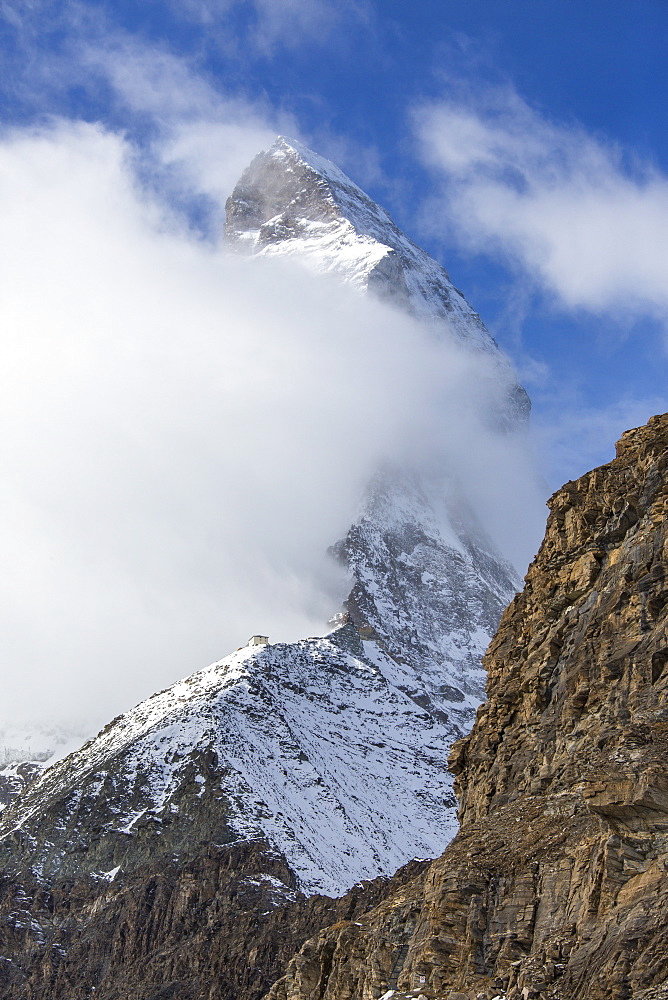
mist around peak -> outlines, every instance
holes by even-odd
[[[321,633],[346,593],[347,581],[326,553],[354,518],[363,488],[380,465],[413,463],[437,475],[454,470],[496,544],[523,570],[542,530],[543,508],[525,440],[489,430],[484,413],[506,389],[481,357],[449,342],[402,314],[294,261],[228,257],[220,246],[199,240],[169,206],[141,187],[133,170],[133,151],[124,138],[96,126],[60,122],[39,131],[15,132],[0,142],[0,230],[5,288],[1,309],[5,334],[0,401],[3,480],[1,506],[2,596],[4,711],[8,716],[96,726],[158,689],[228,653],[258,631],[284,641]]]

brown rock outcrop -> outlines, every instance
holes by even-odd
[[[390,986],[431,997],[464,998],[505,996],[512,1000],[618,1000],[665,997],[668,990],[668,414],[622,436],[615,461],[566,485],[552,497],[545,540],[527,575],[525,590],[509,605],[487,655],[488,699],[479,711],[473,733],[455,745],[451,758],[460,800],[461,831],[441,858],[422,876],[400,888],[359,920],[339,923],[306,942],[270,995],[275,1000],[373,1000]]]
[[[325,896],[306,897],[294,889],[294,876],[284,859],[261,840],[208,849],[186,865],[163,861],[109,882],[89,878],[49,884],[39,880],[3,876],[0,883],[0,997],[9,1000],[255,1000],[264,995],[304,940],[323,926],[353,920],[383,897],[388,887],[429,867],[427,863],[412,862],[392,880],[383,878],[359,884],[337,901]]]

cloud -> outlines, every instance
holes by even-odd
[[[470,354],[387,307],[291,262],[227,257],[216,242],[199,240],[180,212],[137,176],[137,151],[123,135],[90,124],[56,121],[45,127],[13,131],[0,140],[0,237],[4,290],[0,309],[4,340],[0,373],[1,442],[0,546],[4,568],[0,600],[4,671],[3,713],[100,724],[152,691],[230,651],[258,630],[284,640],[316,633],[337,606],[347,587],[325,552],[346,531],[367,480],[382,463],[406,465],[411,457],[438,477],[457,464],[464,488],[480,497],[480,514],[496,489],[508,511],[490,527],[519,522],[526,535],[525,516],[508,497],[530,474],[522,446],[485,428],[485,412],[509,387],[486,358]]]
[[[359,27],[369,23],[373,15],[372,5],[365,0],[284,0],[279,5],[270,0],[166,0],[161,4],[163,26],[170,16],[178,22],[188,22],[208,30],[206,41],[221,45],[224,50],[234,51],[239,44],[250,45],[268,55],[281,48],[294,49],[304,45],[329,45],[342,26],[354,23]],[[33,0],[27,5],[19,0],[3,0],[0,4],[0,18],[21,35],[35,37],[46,30],[58,30],[66,26],[71,31],[89,31],[91,24],[113,18],[117,25],[137,21],[132,15],[128,18],[103,0],[69,1],[64,5],[48,0]],[[226,43],[224,34],[237,36]]]
[[[171,3],[176,15],[215,30],[220,29],[219,44],[224,48],[229,46],[229,40],[221,32],[226,29],[226,35],[235,25],[235,18],[241,13],[244,17],[244,23],[239,35],[246,47],[250,46],[258,53],[270,57],[282,50],[295,50],[305,46],[331,46],[333,41],[341,32],[342,27],[354,25],[358,30],[369,23],[372,13],[370,4],[363,0],[284,0],[279,4],[271,0],[186,0]],[[239,30],[238,19],[235,26]]]
[[[342,165],[354,164],[356,177],[363,183],[387,186],[389,181],[383,174],[377,149],[345,136],[335,134],[324,124],[313,137],[303,134],[299,123],[293,115],[272,105],[267,99],[254,100],[225,91],[218,81],[210,80],[187,60],[159,46],[150,46],[124,33],[106,29],[103,43],[97,38],[88,40],[80,49],[79,56],[83,67],[110,87],[115,101],[126,118],[137,116],[143,119],[144,127],[138,130],[149,151],[148,162],[153,175],[152,182],[161,186],[170,198],[204,196],[209,200],[206,216],[214,230],[222,225],[225,201],[242,171],[258,151],[271,145],[277,133],[298,138]]]
[[[272,109],[266,102],[250,100],[223,92],[182,58],[158,46],[149,46],[121,32],[116,32],[101,45],[99,40],[89,40],[81,47],[81,61],[90,73],[102,77],[111,88],[116,102],[126,115],[144,116],[149,134],[143,137],[149,148],[149,164],[154,171],[159,168],[159,176],[152,179],[167,187],[172,197],[187,192],[191,195],[206,195],[219,207],[218,224],[225,200],[241,172],[258,150],[269,146],[277,133],[299,134],[297,124],[291,116]]]
[[[555,123],[538,113],[509,88],[460,101],[440,101],[422,105],[414,118],[424,158],[440,180],[440,193],[429,211],[436,212],[440,226],[448,225],[467,249],[502,256],[557,299],[562,307],[630,317],[649,316],[668,322],[668,288],[664,277],[668,271],[668,178],[651,164],[634,159],[605,138],[591,135],[575,123]]]
[[[361,0],[345,0],[335,3],[330,0],[285,0],[280,5],[270,0],[254,0],[258,18],[256,43],[262,50],[271,51],[278,45],[290,48],[296,48],[306,43],[311,44],[331,43],[332,36],[336,34],[343,25],[355,25],[358,29],[369,20],[369,5]]]
[[[113,128],[126,130],[134,142],[138,169],[144,169],[144,179],[189,212],[194,224],[208,224],[212,237],[222,224],[224,202],[244,166],[279,133],[298,137],[345,165],[354,162],[359,178],[378,183],[382,177],[377,150],[332,133],[324,122],[312,137],[304,134],[293,114],[283,108],[279,96],[251,95],[257,60],[287,47],[293,49],[307,43],[329,44],[344,25],[364,25],[369,17],[365,2],[355,0],[335,5],[326,0],[295,0],[279,5],[258,0],[195,0],[191,3],[163,4],[164,31],[150,35],[125,28],[120,11],[110,12],[103,3],[55,5],[48,0],[34,0],[30,8],[6,0],[0,12],[9,26],[4,55],[8,69],[1,90],[17,121],[43,122],[46,116],[95,118]]]

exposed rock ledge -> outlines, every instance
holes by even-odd
[[[461,831],[442,857],[425,873],[393,890],[382,903],[355,921],[341,921],[307,942],[272,991],[272,1000],[372,1000],[392,986],[429,997],[570,1000],[617,1000],[668,997],[668,646],[666,627],[668,600],[668,414],[622,436],[615,461],[565,485],[552,499],[545,540],[527,575],[525,590],[509,605],[487,655],[488,700],[481,708],[472,734],[455,745],[451,758],[460,800]]]

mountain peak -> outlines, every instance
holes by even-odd
[[[292,138],[279,136],[268,150],[259,153],[245,169],[226,204],[225,238],[228,246],[236,251],[267,255],[295,255],[314,270],[339,274],[348,283],[393,303],[421,319],[433,323],[447,321],[450,332],[474,348],[501,355],[477,314],[454,286],[444,268],[416,244],[396,225],[389,214],[333,163]]]
[[[438,330],[440,336],[449,337],[493,358],[501,377],[510,387],[507,412],[498,416],[502,424],[512,425],[527,418],[531,406],[525,390],[518,385],[508,362],[478,316],[458,289],[454,287],[445,269],[398,228],[386,210],[375,202],[335,164],[293,139],[279,135],[270,148],[257,154],[242,174],[226,204],[225,241],[232,250],[261,256],[291,256],[313,271],[338,275],[348,284],[392,304]]]
[[[484,536],[451,471],[384,468],[369,483],[345,538],[332,549],[352,578],[345,622],[327,637],[248,646],[147,700],[109,725],[89,744],[33,781],[6,810],[0,824],[0,863],[40,865],[44,877],[137,870],[149,856],[192,858],[203,842],[221,844],[261,838],[282,854],[302,890],[340,892],[360,879],[388,873],[413,856],[435,854],[453,831],[453,802],[445,760],[451,742],[469,727],[482,694],[481,655],[516,584],[515,574]],[[501,389],[511,386],[508,363],[440,266],[399,231],[389,217],[332,163],[283,136],[246,168],[228,204],[228,234],[254,254],[292,254],[300,266],[330,271],[358,287],[386,298],[394,292],[399,307],[426,315],[437,337],[459,336],[477,352],[487,351],[497,360]]]
[[[346,221],[353,226],[358,235],[373,235],[377,238],[388,227],[396,229],[388,213],[370,199],[367,194],[333,163],[296,140],[279,136],[268,150],[259,153],[244,171],[226,205],[227,216],[225,234],[227,241],[232,244],[255,242],[254,250],[306,234],[311,225]]]
[[[280,161],[284,158],[289,164],[296,160],[309,167],[322,177],[337,183],[357,188],[363,198],[367,197],[363,191],[332,161],[315,152],[299,141],[282,135],[277,137],[275,141],[266,154]]]

